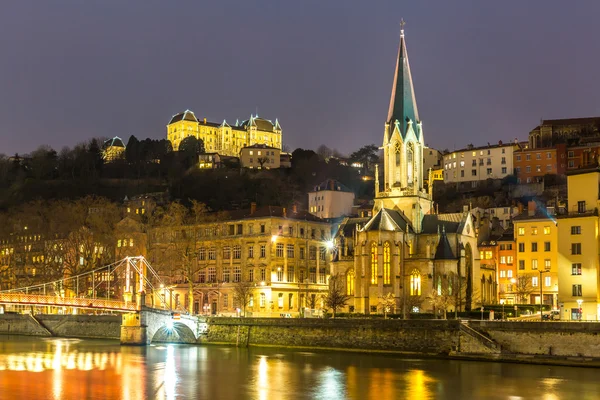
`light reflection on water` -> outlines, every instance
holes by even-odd
[[[593,369],[467,362],[459,361],[402,359],[395,356],[325,352],[298,352],[256,348],[246,349],[177,345],[155,345],[147,347],[120,347],[117,342],[67,339],[48,339],[0,336],[0,399],[124,399],[128,400],[155,399],[369,399],[377,400],[394,399],[420,400],[431,399],[537,399],[549,400],[570,399],[584,400],[600,398],[600,386],[597,382],[598,371]]]

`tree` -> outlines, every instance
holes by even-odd
[[[381,297],[381,300],[378,308],[380,308],[384,315],[384,319],[387,319],[387,314],[395,312],[397,304],[397,300],[393,293],[387,293],[387,294]]]
[[[362,147],[358,150],[350,154],[350,161],[362,163],[366,171],[370,171],[373,165],[379,162],[379,155],[378,157],[379,148],[375,144],[371,144]]]
[[[447,314],[448,308],[456,305],[458,289],[457,287],[453,287],[454,279],[449,273],[443,276],[438,276],[437,287],[435,287],[427,297],[434,309],[437,317],[437,311],[442,309],[443,315],[443,319],[447,319]]]
[[[256,159],[258,160],[256,161],[260,164],[260,168],[262,169],[265,163],[268,162],[269,158],[267,157],[260,157]]]
[[[243,312],[243,316],[246,316],[246,309],[252,295],[254,288],[251,282],[245,281],[239,281],[234,284],[233,289],[233,299],[238,305],[242,307]]]
[[[318,147],[317,152],[320,158],[326,161],[331,157],[333,153],[331,149],[325,145],[323,144]]]
[[[525,303],[530,294],[533,293],[534,289],[531,281],[531,277],[527,275],[519,275],[516,280],[514,287],[517,298],[521,303]]]
[[[334,319],[338,309],[345,306],[347,301],[352,297],[346,293],[343,277],[339,274],[335,274],[329,278],[329,286],[327,292],[323,296],[323,301],[325,306],[332,309],[333,317]]]

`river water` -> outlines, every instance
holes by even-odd
[[[390,355],[336,352],[313,352],[260,348],[241,349],[232,347],[173,345],[162,344],[145,347],[122,347],[115,341],[0,336],[0,399],[22,400],[67,399],[212,399],[407,399],[411,400],[434,399],[543,399],[547,400],[572,399],[582,400],[600,399],[600,369],[426,359],[408,359]]]

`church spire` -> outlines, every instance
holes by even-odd
[[[404,34],[404,22],[402,19],[401,24],[400,42],[389,108],[387,119],[386,121],[393,131],[394,124],[398,121],[400,132],[403,137],[406,135],[409,120],[414,124],[420,121],[419,119],[416,101],[407,52]]]

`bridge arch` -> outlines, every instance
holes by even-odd
[[[197,342],[197,337],[190,327],[184,323],[174,321],[172,324],[168,322],[164,325],[160,327],[150,337],[150,332],[147,332],[149,344],[153,342],[194,344]]]

